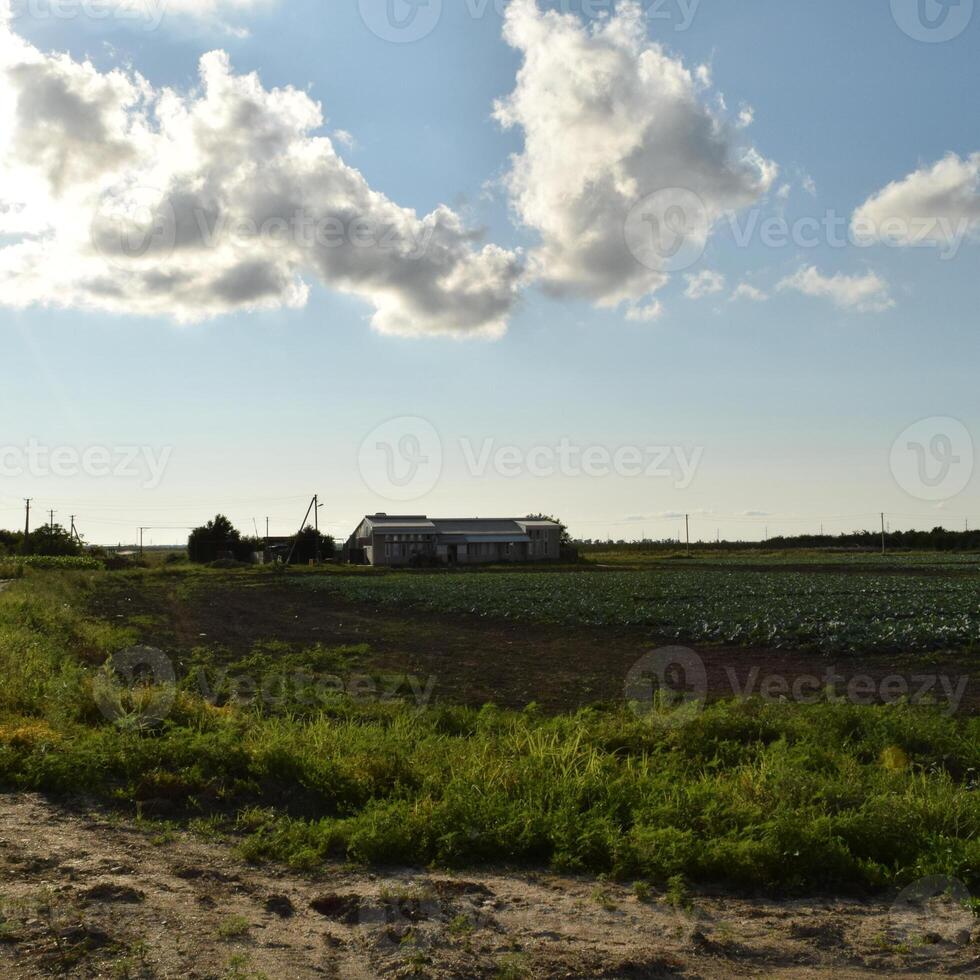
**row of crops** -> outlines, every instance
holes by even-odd
[[[349,600],[445,612],[566,625],[643,627],[659,639],[821,650],[828,653],[960,650],[980,646],[980,577],[971,575],[931,576],[848,573],[763,572],[688,570],[471,574],[395,574],[374,577],[340,576],[302,580],[303,587],[336,592]]]

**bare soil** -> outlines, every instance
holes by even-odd
[[[698,893],[678,905],[657,894],[637,894],[626,886],[588,879],[499,871],[458,876],[408,868],[372,873],[336,865],[313,877],[242,863],[230,843],[133,823],[85,804],[54,804],[37,795],[0,795],[0,975],[11,980],[52,976],[75,978],[314,978],[434,977],[639,978],[832,977],[965,975],[980,972],[980,933],[963,909],[936,902],[900,908],[887,900],[759,901]]]
[[[351,603],[331,594],[243,576],[210,582],[205,587],[177,592],[177,585],[164,579],[152,583],[110,578],[94,602],[94,613],[118,621],[139,620],[143,642],[160,648],[178,663],[195,647],[222,647],[235,657],[247,654],[257,640],[276,639],[299,649],[318,643],[330,646],[369,644],[372,653],[361,667],[371,672],[411,675],[424,687],[432,680],[435,701],[520,708],[533,701],[549,712],[569,710],[603,701],[623,701],[627,676],[639,659],[652,650],[677,643],[641,629],[567,628],[459,615],[447,616],[412,610]],[[881,689],[883,679],[903,677],[910,695],[948,700],[940,677],[955,687],[965,684],[957,712],[980,711],[980,663],[970,655],[905,657],[856,655],[831,657],[812,652],[718,645],[688,644],[705,662],[709,700],[759,693],[766,677],[784,680],[789,693],[797,679],[817,678],[821,685],[801,688],[807,696],[823,690],[826,675],[838,675],[836,683],[842,695],[854,678],[871,677],[870,695],[862,685],[860,696],[869,700],[897,697],[894,687]],[[766,694],[777,697],[782,689],[777,686]]]

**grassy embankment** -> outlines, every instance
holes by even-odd
[[[467,866],[490,863],[544,866],[662,882],[680,874],[690,881],[801,892],[881,889],[932,874],[951,875],[980,890],[980,718],[950,718],[924,708],[744,703],[715,704],[681,727],[656,727],[623,706],[547,718],[535,712],[355,703],[338,694],[324,694],[320,702],[215,708],[181,682],[167,719],[153,728],[107,721],[92,694],[107,656],[135,642],[135,629],[86,617],[84,598],[102,572],[28,572],[0,595],[0,787],[64,794],[85,793],[122,806],[167,802],[173,818],[237,835],[245,856],[311,867],[336,857],[366,862]],[[288,654],[288,665],[314,669],[340,664],[353,652],[316,649]],[[253,672],[283,670],[282,655],[257,648],[245,666]]]

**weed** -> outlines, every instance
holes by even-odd
[[[451,936],[456,939],[464,939],[469,937],[474,932],[474,926],[470,917],[465,914],[458,914],[449,922],[449,931]]]
[[[249,932],[251,927],[249,922],[245,917],[237,915],[232,915],[222,920],[218,925],[216,930],[219,937],[224,940],[228,940],[245,937]]]
[[[224,972],[222,980],[269,980],[268,975],[251,969],[251,959],[247,954],[237,953],[230,957]]]
[[[670,877],[667,883],[667,890],[665,898],[666,903],[677,910],[690,911],[693,907],[693,902],[683,875],[678,874]]]
[[[532,975],[525,956],[518,954],[507,954],[498,960],[496,974],[496,980],[525,980]]]
[[[593,890],[591,897],[593,902],[602,908],[607,911],[614,911],[617,907],[612,895],[607,888],[600,885]]]

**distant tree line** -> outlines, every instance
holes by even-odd
[[[888,531],[885,536],[886,547],[897,550],[949,551],[980,551],[980,530],[970,531],[950,531],[939,526],[929,531]],[[815,535],[780,536],[769,539],[763,546],[773,550],[805,548],[853,548],[865,550],[881,549],[881,532],[862,531],[834,536]]]
[[[691,549],[768,550],[816,549],[881,550],[881,531],[860,531],[835,535],[810,534],[791,536],[776,536],[764,541],[692,541]],[[930,531],[890,531],[885,534],[886,547],[891,550],[934,551],[980,551],[980,530],[953,531],[938,527]],[[635,541],[620,539],[590,539],[577,540],[574,544],[585,550],[613,549],[627,551],[644,551],[685,547],[679,538]]]

